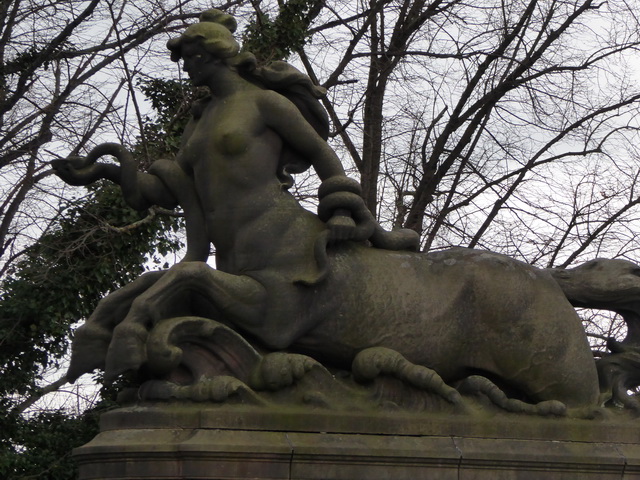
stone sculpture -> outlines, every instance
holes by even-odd
[[[100,367],[109,381],[130,370],[147,380],[140,391],[145,398],[184,398],[221,401],[233,396],[258,404],[264,400],[255,392],[294,389],[311,379],[315,387],[300,394],[305,402],[331,404],[318,386],[328,382],[335,391],[336,369],[348,372],[340,389],[377,401],[360,386],[369,381],[396,382],[395,388],[428,392],[456,409],[464,393],[482,394],[506,410],[562,414],[569,408],[593,407],[610,398],[636,408],[626,389],[636,386],[634,358],[638,343],[637,302],[603,296],[596,277],[571,283],[580,273],[541,270],[502,255],[460,248],[434,253],[416,253],[417,237],[409,231],[385,232],[363,205],[358,183],[346,177],[338,158],[327,144],[328,120],[317,98],[323,93],[309,78],[282,61],[260,68],[251,53],[241,53],[234,37],[235,19],[214,9],[168,44],[173,60],[181,60],[194,85],[209,87],[211,96],[195,105],[176,160],[157,160],[147,173],[138,172],[130,154],[119,144],[100,144],[85,157],[54,161],[53,166],[63,181],[82,186],[104,177],[121,185],[126,201],[138,210],[154,205],[185,210],[188,249],[184,260],[165,271],[148,273],[103,299],[74,339],[69,380]],[[601,372],[602,393],[596,365],[580,322],[571,303],[626,311],[631,333]],[[289,192],[291,174],[313,167],[321,180],[318,216],[302,208]],[[205,263],[212,243],[216,250],[216,270]],[[95,162],[106,154],[116,156],[120,166]],[[631,266],[601,262],[611,267],[610,277]]]

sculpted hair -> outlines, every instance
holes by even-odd
[[[199,42],[205,49],[209,53],[224,60],[234,57],[238,54],[240,47],[233,35],[237,27],[237,23],[233,17],[217,9],[212,9],[202,13],[199,18],[199,23],[189,26],[182,35],[167,42],[167,47],[171,52],[171,60],[178,62],[181,58],[181,48],[183,44]]]

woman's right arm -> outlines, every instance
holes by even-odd
[[[113,143],[106,143],[97,146],[85,157],[73,157],[53,161],[52,166],[58,176],[67,183],[74,185],[87,185],[104,178],[120,185],[125,199],[129,205],[138,210],[143,210],[153,205],[158,205],[164,208],[174,208],[179,202],[158,176],[137,171],[137,167],[130,153],[121,145]],[[98,163],[97,159],[104,155],[111,155],[117,158],[121,165]]]

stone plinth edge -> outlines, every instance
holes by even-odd
[[[487,418],[369,413],[365,412],[335,413],[310,409],[272,411],[255,408],[183,404],[119,409],[103,415],[101,432],[94,440],[73,452],[80,468],[80,480],[99,479],[310,479],[326,480],[359,479],[480,479],[640,479],[640,431],[636,421],[606,420],[578,420],[501,415]]]

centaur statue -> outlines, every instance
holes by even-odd
[[[569,408],[594,406],[610,398],[635,408],[637,403],[626,391],[636,386],[634,357],[637,349],[638,267],[626,261],[602,260],[571,270],[542,270],[499,254],[459,248],[433,253],[418,253],[414,231],[383,231],[363,204],[358,183],[346,177],[340,161],[326,142],[329,127],[326,114],[317,99],[323,93],[308,77],[282,61],[258,68],[253,54],[241,53],[234,37],[235,19],[214,9],[168,44],[173,61],[181,60],[194,85],[208,87],[211,96],[195,105],[176,160],[157,160],[146,173],[139,172],[129,153],[119,144],[101,144],[86,156],[55,161],[53,166],[63,181],[82,186],[104,177],[119,184],[128,203],[141,211],[152,205],[184,208],[188,248],[184,259],[166,271],[148,273],[103,299],[74,339],[69,380],[100,367],[109,381],[128,371],[142,372],[146,378],[172,379],[183,385],[198,381],[197,374],[184,367],[197,356],[189,352],[209,326],[234,332],[262,354],[287,352],[293,355],[276,357],[279,372],[290,369],[281,387],[301,376],[299,363],[310,359],[328,367],[367,372],[395,374],[419,386],[458,384],[471,377],[481,377],[531,404],[549,402]],[[630,325],[627,340],[612,345],[611,359],[598,370],[574,305],[607,308],[623,314]],[[302,208],[289,191],[294,173],[313,167],[321,180],[318,216]],[[211,243],[216,247],[216,269],[206,265]],[[120,166],[95,161],[104,154],[117,157]],[[180,348],[169,340],[178,330],[185,340]]]

